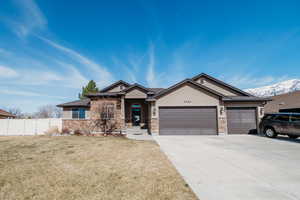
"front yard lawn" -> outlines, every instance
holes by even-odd
[[[94,137],[74,136],[58,137],[36,136],[20,136],[16,137],[0,137],[0,199],[7,200],[19,200],[23,199],[34,200],[47,200],[51,199],[72,200],[78,199],[83,200],[90,200],[109,199],[113,200],[126,199],[134,200],[151,199],[197,199],[194,194],[162,152],[157,144],[151,141],[136,141],[130,140],[120,137]]]

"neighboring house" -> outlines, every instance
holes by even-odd
[[[138,84],[130,84],[123,81],[119,81],[103,89],[98,93],[88,94],[87,99],[75,101],[58,105],[63,108],[63,127],[74,130],[84,126],[97,117],[97,106],[109,103],[113,111],[118,131],[123,131],[134,126],[148,129],[148,132],[152,134],[169,135],[207,135],[230,134],[246,134],[256,129],[261,118],[264,114],[264,106],[269,99],[255,97],[239,89],[225,83],[206,74],[202,73],[190,79],[186,79],[166,89],[160,88],[147,88]]]
[[[267,113],[286,112],[300,112],[300,91],[295,91],[289,93],[278,95],[271,97],[272,101],[267,103],[265,107],[265,112]]]
[[[16,116],[4,110],[0,109],[0,119],[5,119],[16,118]]]

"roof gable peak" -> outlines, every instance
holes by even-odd
[[[117,81],[100,90],[100,92],[105,92],[121,84],[122,84],[128,87],[132,85],[122,80],[118,80],[120,81]]]
[[[191,80],[195,81],[200,78],[203,77],[204,77],[214,82],[219,84],[236,92],[245,96],[254,96],[250,94],[233,86],[226,83],[209,75],[205,73],[201,73],[191,78]]]
[[[178,88],[187,83],[191,84],[197,87],[213,94],[220,97],[225,97],[224,95],[218,92],[207,87],[196,82],[191,79],[187,78],[187,79],[182,80],[184,81],[179,82],[176,84],[166,89],[161,92],[160,92],[153,97],[154,98],[160,98],[160,97],[165,95],[169,93]]]

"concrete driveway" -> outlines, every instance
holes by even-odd
[[[245,135],[234,135],[232,136],[155,136],[154,138],[196,194],[202,200],[270,200],[300,200],[300,142],[286,139],[271,139],[259,136]]]

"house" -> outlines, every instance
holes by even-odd
[[[0,119],[5,119],[16,118],[16,116],[4,110],[0,109]]]
[[[114,114],[113,116],[118,131],[124,131],[133,127],[147,128],[149,133],[163,135],[211,135],[234,134],[247,134],[252,131],[255,131],[261,118],[264,116],[264,106],[269,99],[256,97],[206,74],[202,73],[192,78],[186,79],[168,88],[148,88],[138,84],[130,84],[124,81],[118,81],[101,90],[100,92],[87,95],[87,99],[70,102],[58,105],[63,108],[63,127],[73,130],[82,128],[100,115],[96,114],[100,105],[108,105]]]
[[[265,107],[265,112],[267,113],[286,112],[300,112],[300,91],[295,91],[289,93],[278,95],[271,97],[272,101],[268,102]]]

